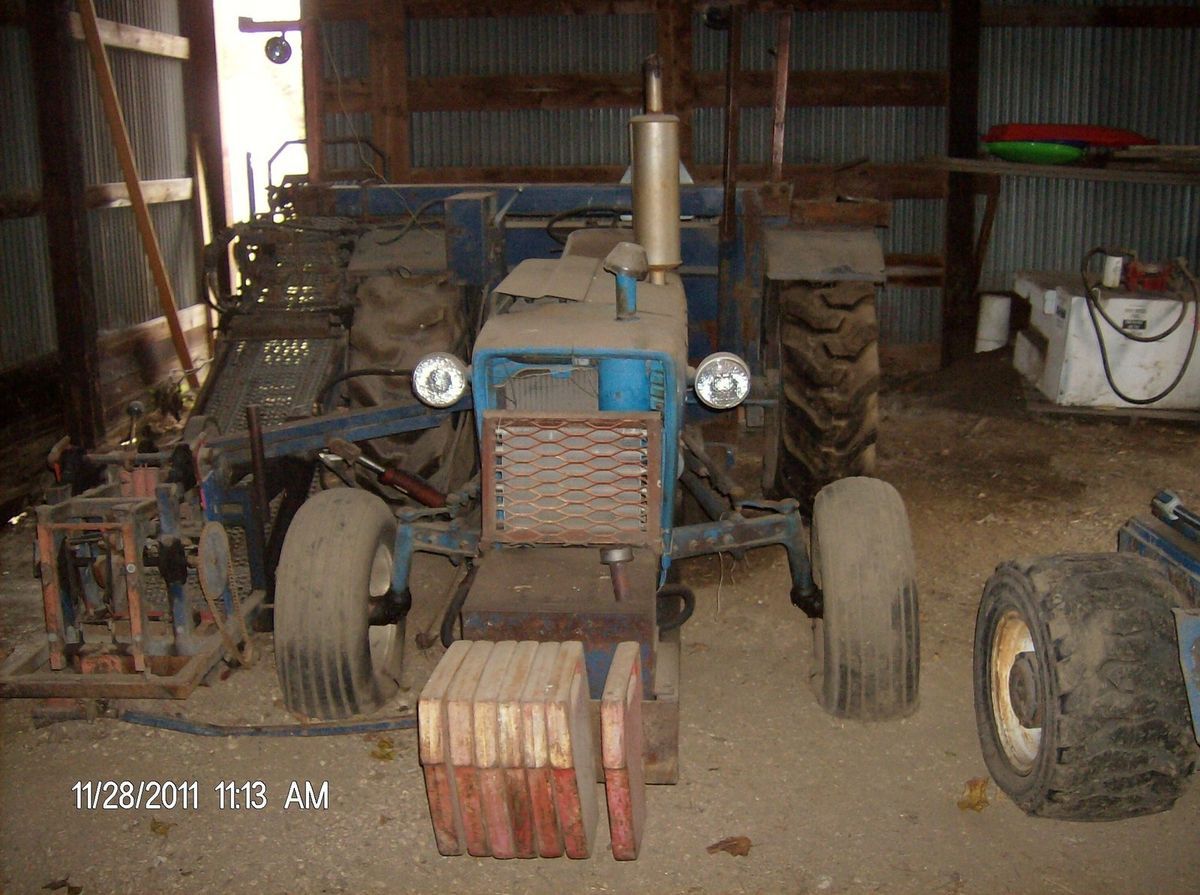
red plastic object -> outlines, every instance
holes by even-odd
[[[1014,123],[993,126],[983,138],[984,142],[1033,141],[1081,141],[1093,146],[1117,148],[1139,145],[1155,145],[1158,141],[1132,131],[1092,125],[1048,124],[1028,124]]]
[[[1126,264],[1124,272],[1124,287],[1130,291],[1141,292],[1165,292],[1169,290],[1171,277],[1174,271],[1174,265],[1169,262],[1163,263],[1147,263],[1131,260]]]

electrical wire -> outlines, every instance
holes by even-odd
[[[314,403],[318,408],[323,407],[324,403],[332,389],[342,382],[358,377],[369,376],[411,377],[413,372],[411,369],[402,369],[379,367],[353,369],[330,377],[325,381],[314,399]]]
[[[1169,327],[1161,332],[1151,335],[1141,335],[1128,331],[1110,317],[1097,298],[1095,300],[1097,312],[1106,323],[1128,340],[1141,343],[1152,343],[1164,340],[1176,331],[1182,323],[1187,309],[1188,300],[1181,300],[1179,313]],[[1098,294],[1101,284],[1089,283],[1087,268],[1089,261],[1098,254],[1135,258],[1134,253],[1123,250],[1112,250],[1099,247],[1091,249],[1085,256],[1080,270],[1086,297],[1092,297]]]
[[[1192,291],[1191,299],[1180,299],[1180,312],[1174,321],[1167,329],[1151,336],[1139,336],[1125,330],[1110,317],[1100,303],[1101,285],[1090,283],[1087,270],[1089,261],[1098,254],[1130,255],[1126,252],[1110,252],[1102,248],[1093,248],[1085,254],[1081,269],[1086,304],[1099,347],[1103,371],[1108,385],[1116,396],[1126,403],[1137,406],[1144,406],[1157,403],[1167,397],[1179,386],[1191,365],[1200,331],[1200,286],[1182,256],[1175,260]],[[1128,395],[1116,384],[1100,322],[1101,318],[1117,332],[1128,340],[1140,343],[1160,342],[1176,331],[1183,321],[1189,304],[1193,305],[1193,325],[1188,347],[1180,368],[1170,383],[1155,395],[1141,398]]]
[[[588,218],[598,216],[610,217],[619,223],[621,217],[632,213],[629,209],[625,208],[601,206],[583,206],[560,212],[553,216],[545,226],[545,232],[552,239],[561,245],[566,245],[567,237],[561,235],[554,229],[556,225],[567,219],[574,217]]]

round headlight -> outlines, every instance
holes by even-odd
[[[437,408],[444,408],[455,404],[465,393],[468,382],[468,371],[463,362],[453,355],[445,352],[434,352],[422,358],[413,370],[412,385],[415,394],[424,404]]]
[[[720,410],[732,408],[743,402],[749,394],[751,382],[751,374],[746,362],[734,354],[727,352],[719,352],[708,356],[701,362],[696,371],[693,387],[697,397],[702,403],[713,409]]]

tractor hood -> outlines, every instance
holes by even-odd
[[[528,260],[519,265],[496,289],[493,298],[495,309],[476,339],[475,354],[566,352],[576,356],[620,352],[652,352],[670,358],[678,370],[687,367],[687,308],[682,282],[674,273],[667,274],[665,284],[638,283],[636,319],[616,320],[616,281],[614,275],[604,270],[602,259],[569,255],[557,260]]]

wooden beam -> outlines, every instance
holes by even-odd
[[[982,24],[986,27],[1113,27],[1136,28],[1200,28],[1200,7],[1169,4],[1146,6],[1107,5],[1066,7],[1066,6],[1030,5],[1017,6],[984,6],[982,13]]]
[[[975,327],[978,310],[975,294],[975,193],[973,180],[966,173],[951,173],[948,182],[944,232],[945,278],[942,307],[942,339],[944,364],[966,356],[973,352]],[[950,72],[947,142],[947,154],[952,157],[971,158],[978,152],[979,63],[981,0],[951,0],[948,34],[948,68]]]
[[[68,434],[76,445],[93,448],[104,435],[103,407],[99,386],[98,318],[95,300],[85,205],[84,167],[77,108],[74,99],[74,54],[66,22],[71,0],[48,0],[27,6],[32,81],[35,93],[42,173],[42,207],[46,217],[47,239],[63,397]]]
[[[15,191],[0,195],[0,220],[22,219],[35,216],[41,213],[42,207],[42,199],[39,193],[32,191]]]
[[[108,59],[99,32],[93,0],[78,0],[80,15],[100,95],[118,159],[121,165],[134,214],[152,276],[156,285],[160,306],[167,321],[178,358],[191,387],[198,389],[199,385],[190,351],[178,319],[177,303],[145,199],[142,192],[140,179]]]
[[[491,76],[459,76],[411,79],[408,92],[410,111],[465,110],[566,109],[606,107],[640,108],[642,104],[642,76],[637,73],[612,74],[497,75]]]
[[[949,171],[983,175],[1028,176],[1032,177],[1126,183],[1193,186],[1200,185],[1200,171],[1161,171],[1147,170],[1135,164],[1124,167],[1112,165],[1104,167],[1023,164],[981,159],[955,158],[928,160],[923,164]]]
[[[659,0],[656,10],[656,51],[662,61],[664,108],[679,118],[679,140],[681,162],[690,169],[694,156],[693,117],[694,74],[693,63],[693,29],[694,17],[689,6],[676,0]]]
[[[408,106],[411,111],[493,111],[527,109],[640,108],[642,104],[642,79],[639,73],[580,73],[544,75],[455,76],[412,79],[408,86]],[[947,74],[939,71],[816,71],[789,73],[788,107],[845,106],[944,106],[947,96]],[[694,92],[682,86],[675,90],[673,108],[690,110],[696,107],[718,107],[724,104],[724,72],[707,72],[696,75]],[[773,106],[775,73],[762,71],[741,72],[736,81],[740,108]],[[324,88],[326,99],[336,94],[348,112],[378,111],[379,97],[365,81],[348,81],[336,89],[331,85]]]
[[[193,182],[191,177],[140,182],[144,201],[148,204],[159,204],[191,200],[193,196]],[[122,182],[93,185],[86,187],[86,203],[89,208],[104,208],[127,207],[132,205],[128,186]]]
[[[629,15],[656,12],[660,5],[651,0],[508,0],[409,0],[404,5],[409,18],[503,17],[543,15]],[[941,12],[946,0],[749,0],[740,5],[748,12],[775,12],[789,10],[800,12],[847,11],[856,12]],[[379,8],[369,0],[323,0],[323,15],[327,18],[345,19],[366,18]],[[686,13],[711,4],[711,0],[671,0]]]
[[[944,260],[941,255],[930,254],[890,253],[885,256],[885,274],[888,285],[916,288],[938,288],[944,286]]]
[[[374,17],[369,23],[369,46],[372,89],[377,105],[372,118],[374,131],[373,138],[386,154],[390,170],[387,178],[399,182],[407,181],[411,167],[411,118],[410,114],[407,42],[407,20],[403,5],[398,5],[391,15]]]
[[[192,172],[196,180],[196,231],[201,252],[214,230],[223,229],[228,223],[228,209],[232,207],[228,163],[223,150],[215,17],[212,3],[180,3],[181,30],[191,43],[191,57],[184,69],[184,91],[188,129],[193,147]],[[228,253],[222,253],[218,274],[219,283],[228,291],[230,280]],[[197,272],[197,289],[209,289],[202,259],[198,257]]]
[[[323,4],[317,0],[305,0],[300,7],[304,21],[302,29],[303,65],[302,71],[309,182],[320,183],[324,176],[324,111],[323,90],[324,84],[323,45],[319,23],[317,17],[323,10]]]
[[[212,2],[180,4],[181,29],[190,42],[191,55],[184,69],[185,100],[189,131],[199,137],[208,190],[207,195],[213,225],[218,229],[228,223],[227,210],[232,204],[227,166],[223,150],[215,19]]]
[[[786,110],[790,76],[790,51],[793,17],[788,11],[776,14],[775,67],[772,110],[771,175],[772,181],[781,181],[785,154]]]
[[[111,47],[145,53],[151,55],[184,60],[189,59],[190,47],[188,38],[103,19],[97,19],[97,26],[103,45]],[[86,36],[79,12],[72,12],[69,19],[72,36],[78,40],[84,40]]]
[[[655,11],[655,0],[512,0],[508,3],[503,0],[409,0],[405,4],[406,13],[411,18],[507,17],[541,15],[617,15],[650,13]],[[362,7],[362,0],[323,0],[327,16],[342,18],[358,17],[345,14]]]
[[[794,71],[789,73],[788,107],[841,106],[939,106],[947,103],[947,73],[940,71]],[[739,104],[743,107],[769,107],[773,103],[774,73],[766,71],[745,71],[738,78]],[[696,106],[721,106],[724,88],[723,72],[706,72],[697,75],[697,88],[693,101]]]
[[[947,0],[747,0],[744,7],[750,12],[774,12],[790,10],[797,12],[942,12],[946,7]]]

